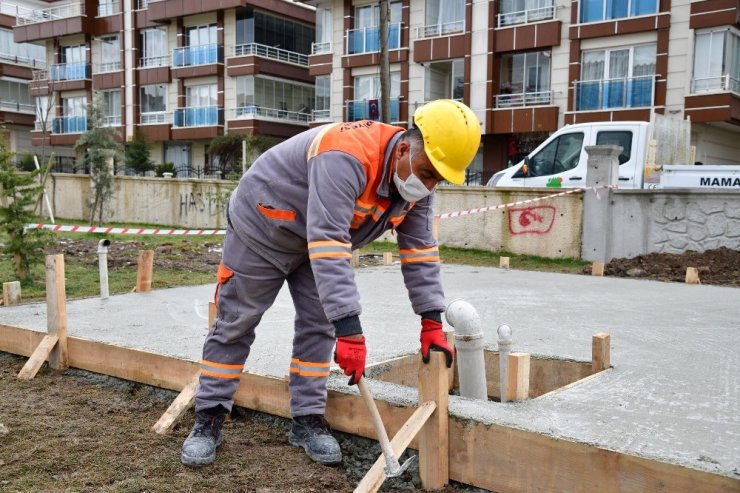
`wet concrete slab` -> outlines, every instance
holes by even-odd
[[[536,355],[590,361],[592,336],[599,332],[611,333],[613,369],[570,388],[521,403],[476,402],[452,396],[449,405],[452,414],[594,445],[599,447],[740,478],[740,351],[736,350],[740,331],[740,289],[463,266],[444,265],[443,276],[447,299],[461,298],[474,305],[482,318],[487,348],[496,351],[496,327],[505,322],[514,330],[514,350]],[[70,335],[194,360],[198,360],[207,331],[207,303],[213,296],[214,285],[115,295],[105,301],[96,298],[68,301],[67,312]],[[411,312],[399,266],[362,268],[355,272],[365,310],[361,318],[368,341],[369,364],[418,351],[419,318]],[[294,313],[288,290],[283,289],[257,329],[257,338],[245,367],[248,372],[282,377],[288,373]],[[0,308],[0,323],[40,331],[46,331],[46,311],[43,303]],[[376,398],[395,400],[414,398],[414,390],[392,385],[374,385]],[[331,388],[345,388],[346,376],[332,378]]]

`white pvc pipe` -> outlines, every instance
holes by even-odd
[[[456,299],[449,303],[445,312],[447,322],[455,328],[455,340],[456,356],[460,386],[459,391],[461,396],[475,399],[484,400],[488,399],[483,349],[484,343],[480,317],[472,305],[460,299]]]
[[[500,371],[500,387],[501,395],[500,402],[507,402],[506,396],[507,390],[508,368],[508,356],[511,350],[512,342],[511,336],[512,332],[510,326],[503,324],[498,329],[498,342]]]
[[[101,299],[106,299],[109,297],[108,274],[107,257],[108,249],[107,247],[111,244],[109,239],[99,240],[97,253],[99,257],[99,271],[100,283]]]

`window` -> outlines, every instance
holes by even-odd
[[[652,14],[658,12],[658,4],[657,0],[582,0],[580,3],[580,22],[584,23],[591,22],[597,22],[614,19]]]
[[[85,55],[86,49],[85,45],[75,45],[73,46],[67,46],[61,47],[61,63],[85,63]]]
[[[316,119],[329,119],[330,117],[331,100],[330,96],[331,92],[331,76],[317,76],[315,80],[315,115]]]
[[[656,44],[603,50],[584,51],[582,55],[581,72],[581,80],[576,83],[576,109],[580,111],[611,108],[646,107],[652,106],[654,84]]]
[[[86,61],[86,49],[85,45],[76,45],[72,46],[65,46],[61,47],[60,59],[61,63],[51,67],[51,80],[81,80],[89,77],[88,68]]]
[[[356,54],[361,53],[376,52],[380,50],[379,15],[379,6],[374,4],[357,7],[355,11],[355,29],[349,31],[348,34],[347,44],[348,54]],[[400,49],[401,2],[393,2],[389,4],[390,18],[390,23],[388,35],[388,49]]]
[[[187,46],[204,46],[217,43],[217,26],[213,23],[212,25],[189,27],[186,30],[186,42]]]
[[[354,77],[354,94],[355,100],[348,102],[347,112],[349,121],[355,121],[365,119],[377,121],[381,119],[380,110],[380,79],[379,75],[368,75]],[[398,102],[400,94],[400,72],[392,72],[390,75],[390,108],[391,112],[390,121],[398,121],[399,117],[398,106]]]
[[[500,12],[498,16],[498,27],[530,22],[534,22],[553,18],[555,9],[552,0],[501,0],[501,4]]]
[[[501,59],[500,81],[499,94],[496,98],[496,107],[505,107],[550,104],[550,86],[551,54],[550,50],[534,52],[503,55]]]
[[[571,133],[561,135],[552,141],[545,147],[532,157],[529,163],[529,176],[545,176],[564,172],[574,168],[578,165],[580,155],[584,136],[583,133]]]
[[[186,28],[186,47],[175,49],[173,53],[173,66],[177,67],[203,65],[217,63],[219,56],[219,48],[217,40],[217,29],[215,24],[191,27]]]
[[[17,63],[27,64],[33,66],[39,66],[43,67],[45,65],[46,55],[45,47],[30,43],[15,43],[14,38],[13,31],[9,29],[4,29],[0,28],[0,58],[6,60]]]
[[[462,100],[464,89],[464,61],[461,59],[444,62],[435,62],[427,64],[425,80],[425,101],[429,101],[437,99],[453,99]]]
[[[424,37],[437,36],[464,31],[465,9],[465,4],[464,0],[427,0],[425,12],[426,14],[424,32]]]
[[[316,16],[315,45],[312,52],[313,54],[326,53],[330,52],[331,46],[333,27],[333,21],[331,9],[317,9]]]
[[[121,124],[121,94],[120,90],[106,90],[100,92],[102,109],[102,122],[103,126],[117,126]]]
[[[118,36],[109,36],[100,39],[100,55],[99,72],[106,72],[121,70],[120,56],[121,58],[120,48],[120,44]]]
[[[0,79],[0,108],[7,110],[25,112],[33,112],[34,108],[33,102],[29,90],[29,84],[26,82],[19,82],[15,80],[8,80]]]
[[[98,16],[102,17],[104,16],[108,16],[119,13],[119,9],[118,0],[99,0]]]
[[[84,96],[80,97],[62,98],[62,105],[63,117],[53,119],[52,133],[81,133],[87,131],[87,103],[86,98]]]
[[[36,113],[35,124],[35,130],[48,130],[51,120],[50,109],[49,104],[50,104],[48,96],[39,96],[35,98]]]
[[[696,33],[694,52],[693,92],[720,91],[731,91],[740,93],[740,34],[737,30],[730,28],[725,28]]]
[[[314,106],[316,88],[311,85],[295,83],[261,76],[243,76],[236,79],[237,117],[247,117],[262,116],[266,117],[307,121]]]
[[[166,84],[156,84],[154,85],[146,85],[140,87],[140,104],[141,124],[162,123],[166,123],[167,99]]]
[[[621,146],[623,149],[619,156],[619,165],[626,163],[631,158],[632,136],[632,132],[626,131],[603,131],[597,133],[596,145],[614,145]]]
[[[147,29],[141,31],[141,53],[140,66],[145,67],[164,66],[168,64],[168,55],[166,33],[165,29]]]
[[[213,106],[217,106],[217,88],[216,84],[207,84],[201,85],[190,86],[186,88],[186,106],[190,107]]]

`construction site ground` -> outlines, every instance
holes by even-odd
[[[447,297],[468,300],[481,314],[487,349],[496,350],[496,326],[506,322],[514,331],[514,350],[538,356],[590,361],[592,336],[598,332],[610,333],[612,369],[571,387],[520,403],[476,402],[451,396],[449,411],[455,417],[519,429],[652,460],[689,467],[740,480],[740,380],[736,377],[740,359],[736,341],[740,335],[740,291],[729,287],[505,270],[496,268],[443,265],[443,276]],[[70,371],[59,376],[45,368],[37,379],[26,384],[12,381],[24,360],[7,356],[0,361],[0,420],[8,430],[0,435],[0,490],[26,491],[35,489],[27,478],[46,479],[39,490],[180,491],[192,485],[192,490],[261,491],[349,491],[361,476],[343,474],[357,460],[351,450],[343,467],[330,469],[308,463],[301,451],[287,446],[284,428],[272,426],[269,418],[240,414],[227,427],[227,440],[216,465],[199,472],[178,465],[179,447],[194,417],[189,413],[172,436],[154,435],[149,429],[174,396],[131,383],[104,384],[88,375]],[[206,333],[207,304],[214,290],[210,285],[69,301],[67,309],[69,335],[197,361]],[[368,342],[370,364],[418,351],[418,317],[411,312],[398,266],[361,268],[355,272],[365,310],[362,317]],[[289,295],[285,288],[263,320],[246,367],[248,372],[283,377],[289,367],[293,312]],[[40,331],[46,331],[45,303],[0,308],[0,324]],[[403,399],[396,385],[390,390],[373,386],[376,399]],[[344,376],[332,376],[329,388],[349,393]],[[132,433],[115,434],[118,425]]]

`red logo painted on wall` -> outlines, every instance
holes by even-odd
[[[556,213],[556,209],[551,206],[538,206],[536,207],[530,207],[519,209],[508,209],[509,231],[512,235],[529,234],[544,234],[549,233],[554,223]]]

